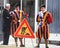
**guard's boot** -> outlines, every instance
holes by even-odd
[[[47,45],[46,48],[49,48]]]

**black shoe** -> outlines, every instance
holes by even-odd
[[[45,48],[50,48],[48,46]]]
[[[20,45],[20,47],[25,47],[25,45]]]
[[[34,48],[39,48],[39,46],[37,46]]]

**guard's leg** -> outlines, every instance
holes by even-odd
[[[48,39],[45,39],[45,42],[46,48],[48,48]]]
[[[39,47],[41,39],[39,37],[38,39],[38,45],[35,47]]]
[[[38,29],[38,45],[35,47],[39,48],[40,43],[41,41],[42,35],[41,30],[42,32],[42,28],[40,26]]]
[[[25,47],[25,45],[23,45],[23,43],[22,38],[19,38],[21,44],[20,47]]]
[[[46,48],[48,48],[48,32],[46,32],[45,42]]]
[[[17,42],[17,38],[13,38],[15,39],[16,47],[18,46]]]
[[[46,48],[48,48],[48,28],[49,27],[45,26],[44,31],[44,36]]]

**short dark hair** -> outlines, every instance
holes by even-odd
[[[15,8],[19,6],[20,8],[20,4],[18,3],[16,3],[15,6]]]
[[[43,5],[40,6],[43,7],[45,8],[46,7],[44,3]]]

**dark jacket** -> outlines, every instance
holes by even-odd
[[[3,31],[6,31],[10,29],[12,17],[10,15],[8,10],[4,9],[3,12]]]

